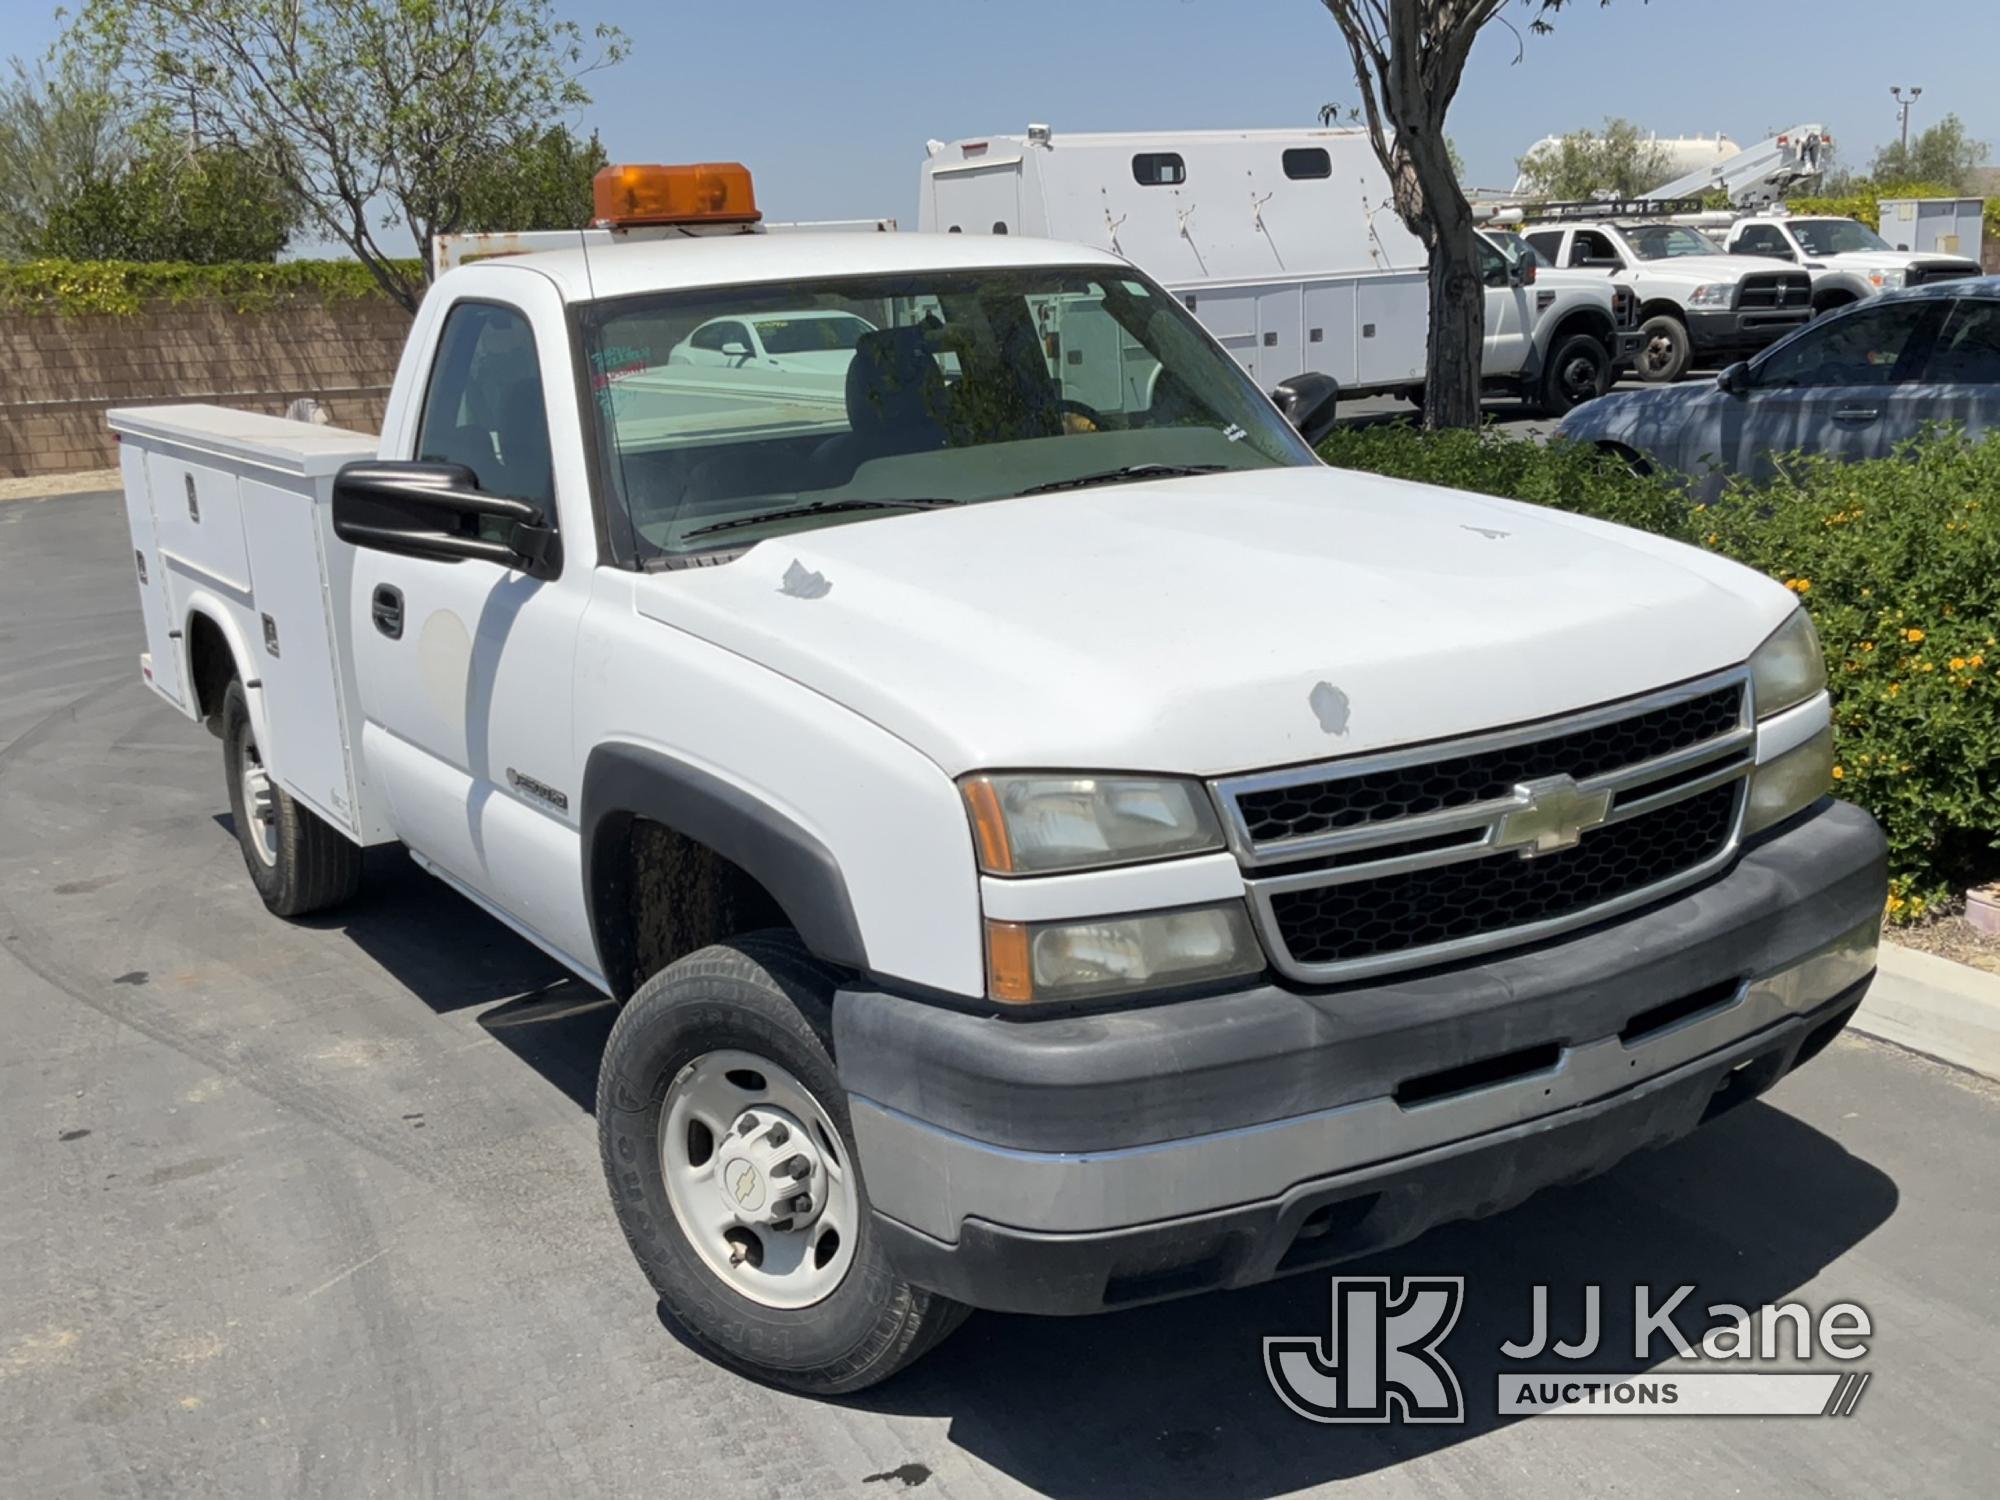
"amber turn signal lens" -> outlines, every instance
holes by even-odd
[[[1014,869],[1006,824],[996,789],[988,778],[974,777],[961,782],[961,789],[979,845],[979,858],[982,869],[991,873],[1009,873]]]
[[[986,925],[988,992],[991,999],[1005,1003],[1031,1003],[1034,997],[1030,952],[1030,931],[1026,924],[988,919]]]
[[[594,216],[599,224],[614,227],[688,223],[746,223],[760,220],[750,172],[739,163],[708,163],[685,165],[615,165],[602,168],[593,179]]]

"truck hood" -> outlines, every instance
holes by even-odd
[[[762,542],[730,564],[645,575],[636,582],[639,612],[744,656],[848,707],[918,748],[952,776],[974,768],[1148,769],[1208,775],[1344,755],[1512,724],[1615,699],[1742,662],[1796,603],[1780,586],[1721,558],[1624,529],[1532,506],[1316,466],[1131,484],[918,513],[894,513]]]
[[[1968,268],[1972,274],[1977,274],[1978,264],[1967,257],[1933,253],[1890,250],[1886,251],[1860,251],[1812,257],[1808,265],[1847,270],[1905,269],[1921,264],[1927,266],[1954,266]]]
[[[1626,269],[1627,276],[1652,280],[1664,278],[1684,281],[1691,285],[1717,282],[1736,283],[1753,272],[1797,269],[1784,263],[1770,262],[1762,264],[1747,263],[1747,257],[1718,253],[1714,255],[1688,255],[1649,261],[1636,261]]]

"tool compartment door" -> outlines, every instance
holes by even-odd
[[[353,837],[360,838],[348,729],[338,690],[338,667],[322,551],[323,539],[314,494],[245,476],[239,490],[243,534],[255,590],[255,628],[247,639],[264,700],[267,764],[285,789],[324,819]]]
[[[150,685],[175,705],[186,706],[186,691],[182,673],[180,641],[171,634],[176,628],[168,599],[168,584],[157,541],[145,451],[133,442],[120,443],[120,464],[127,515],[134,555],[133,560],[150,663]]]

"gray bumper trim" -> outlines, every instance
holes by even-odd
[[[1553,1067],[1409,1108],[1383,1096],[1300,1116],[1180,1140],[1088,1153],[1032,1152],[992,1146],[900,1113],[859,1094],[849,1096],[853,1124],[875,1211],[941,1241],[954,1242],[967,1216],[1026,1230],[1080,1232],[1132,1226],[1272,1198],[1305,1181],[1423,1152],[1595,1103],[1751,1040],[1818,1007],[1867,978],[1874,966],[1879,924],[1871,918],[1810,956],[1741,987],[1732,998],[1629,1045],[1615,1035],[1561,1048]]]

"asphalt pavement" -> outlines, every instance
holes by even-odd
[[[1468,1421],[1454,1426],[1321,1427],[1281,1407],[1262,1373],[1262,1338],[1325,1329],[1325,1274],[1082,1321],[978,1315],[925,1362],[885,1388],[834,1403],[778,1394],[713,1367],[674,1338],[620,1239],[602,1186],[590,1107],[610,1007],[394,851],[370,855],[368,890],[349,910],[299,924],[269,918],[253,894],[230,831],[218,743],[159,704],[137,681],[140,636],[128,541],[115,495],[0,503],[0,1438],[0,1496],[471,1496],[1186,1495],[1245,1500],[1354,1485],[1385,1496],[1724,1493],[1986,1496],[1999,1472],[2000,1089],[1889,1047],[1847,1038],[1768,1094],[1677,1144],[1496,1218],[1441,1230],[1345,1273],[1464,1275],[1468,1305],[1445,1347],[1467,1393]],[[1850,1418],[1618,1419],[1498,1417],[1492,1396],[1501,1340],[1523,1335],[1536,1284],[1571,1324],[1585,1283],[1605,1286],[1610,1329],[1634,1286],[1698,1285],[1693,1303],[1860,1302],[1873,1320],[1866,1399]],[[1597,1369],[1635,1367],[1613,1335]]]

